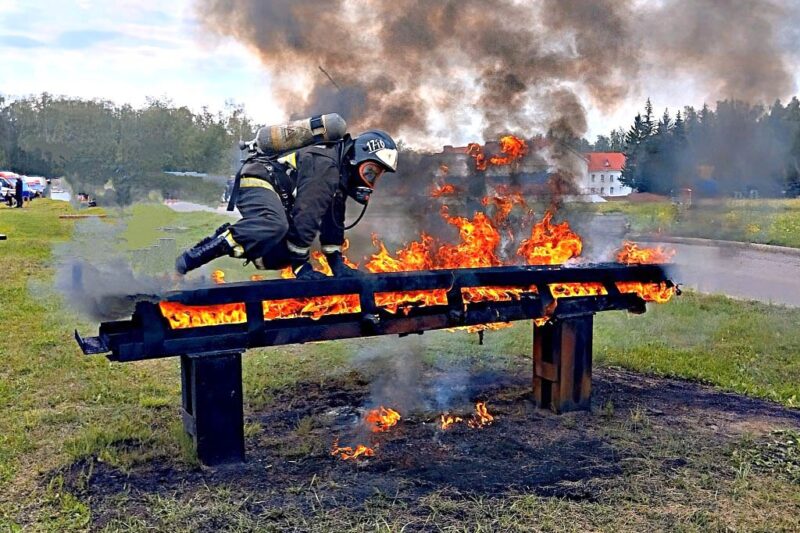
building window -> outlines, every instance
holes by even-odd
[[[603,174],[601,174],[601,178],[600,181],[603,182],[605,181],[605,175]]]
[[[614,192],[614,187],[612,187],[614,186],[610,187],[610,194],[612,194],[613,196]]]
[[[600,188],[600,193],[601,195],[605,194],[605,188],[603,187]]]
[[[612,175],[610,175],[610,182],[613,183],[614,181],[614,176]]]
[[[591,179],[592,182],[595,182],[595,179],[596,175],[594,174],[592,174]]]

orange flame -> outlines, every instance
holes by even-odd
[[[474,428],[480,428],[489,425],[493,422],[494,418],[487,410],[485,402],[477,402],[476,407],[476,412],[473,416],[468,422],[469,427]]]
[[[471,428],[481,428],[491,424],[494,420],[494,417],[489,413],[485,402],[477,402],[475,407],[476,411],[468,421],[467,419],[467,425]],[[455,416],[445,413],[440,416],[440,428],[445,431],[454,425],[465,420],[461,417]]]
[[[365,415],[364,419],[366,423],[371,425],[370,429],[373,432],[383,432],[387,431],[398,423],[402,416],[396,411],[392,409],[381,406],[379,408],[371,410]]]
[[[602,283],[589,282],[591,283],[567,283],[551,284],[550,289],[554,298],[558,299],[563,298],[583,296],[600,296],[609,294]]]
[[[622,248],[617,254],[617,261],[626,264],[661,264],[669,262],[675,254],[677,250],[665,248],[659,246],[655,248],[639,248],[639,244],[629,241],[625,241]]]
[[[487,166],[487,161],[485,155],[484,155],[482,146],[478,143],[469,143],[467,147],[465,152],[475,160],[475,166],[477,170],[482,171],[486,170]]]
[[[337,439],[333,444],[331,452],[331,455],[343,460],[353,460],[360,456],[367,457],[371,457],[375,455],[374,449],[362,444],[357,445],[355,448],[351,447],[339,447]]]
[[[433,198],[437,198],[445,196],[451,196],[456,194],[456,188],[454,185],[445,183],[440,186],[435,186],[429,195]]]
[[[211,280],[216,284],[224,284],[225,282],[225,275],[224,271],[217,269],[212,272],[211,276]]]
[[[645,283],[634,281],[628,282],[617,282],[616,286],[621,293],[634,293],[638,295],[644,300],[659,303],[667,303],[677,291],[674,286],[668,286],[665,282],[657,283]]]
[[[502,155],[495,155],[487,159],[484,153],[483,148],[479,143],[469,143],[465,152],[475,160],[475,166],[477,170],[482,171],[486,170],[489,165],[496,166],[509,165],[523,158],[527,153],[528,147],[524,140],[518,138],[512,135],[508,135],[500,138],[500,148]]]
[[[442,414],[440,421],[440,427],[442,430],[446,430],[454,424],[463,421],[462,417],[453,416],[446,414]]]
[[[483,206],[487,206],[491,205],[495,206],[495,212],[492,218],[496,225],[502,225],[508,218],[514,206],[518,205],[524,208],[527,208],[527,203],[522,194],[518,191],[511,191],[507,186],[498,186],[494,195],[484,197],[481,201]]]
[[[500,149],[504,156],[494,156],[489,159],[489,164],[498,166],[501,165],[507,165],[524,157],[527,153],[528,147],[524,140],[518,138],[512,135],[508,135],[500,138]]]
[[[514,206],[528,207],[523,196],[506,188],[498,187],[494,196],[483,198],[483,204],[497,206],[492,219],[484,213],[477,212],[472,219],[450,215],[446,206],[441,208],[441,215],[447,223],[458,229],[459,239],[455,244],[443,243],[422,232],[420,237],[391,254],[377,236],[373,234],[373,244],[377,249],[363,266],[370,272],[394,272],[445,269],[492,267],[502,265],[498,250],[502,239],[497,227],[505,222]],[[531,265],[560,265],[579,256],[582,250],[582,239],[571,230],[567,222],[552,224],[553,213],[549,211],[533,226],[530,238],[522,241],[516,253]],[[265,320],[303,317],[318,319],[325,315],[361,312],[359,295],[354,294],[265,301],[261,305]],[[177,329],[224,324],[240,324],[248,321],[244,303],[203,306],[188,306],[174,302],[160,302],[160,309],[172,329]],[[402,312],[409,313],[414,306],[443,306],[447,304],[447,290],[439,290],[375,293],[376,304],[390,313]],[[535,287],[497,287],[462,287],[462,298],[465,305],[487,301],[509,301],[520,298],[523,293],[536,292]],[[677,289],[662,284],[618,283],[620,292],[636,293],[647,301],[662,302],[669,300]],[[626,242],[617,259],[628,264],[638,262],[660,262],[671,257],[671,252],[659,248],[654,250],[639,249],[637,244]],[[567,283],[551,285],[550,290],[555,298],[601,295],[607,294],[605,288],[599,283]],[[512,138],[502,145],[507,156],[518,158],[524,156],[524,143],[515,145]],[[315,252],[311,255],[319,271],[331,276],[331,270],[323,253]],[[474,331],[507,327],[505,322],[459,328]],[[280,271],[281,278],[294,278],[290,267]],[[224,272],[214,271],[215,282],[224,282]],[[344,257],[345,262],[353,268],[358,266]],[[256,274],[250,278],[255,281],[264,278]]]
[[[567,221],[560,224],[550,224],[553,216],[552,211],[547,211],[542,221],[533,226],[530,239],[523,240],[517,251],[517,255],[524,258],[527,264],[534,265],[547,265],[562,264],[575,257],[579,256],[582,250],[582,239],[572,231]]]

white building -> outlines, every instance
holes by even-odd
[[[622,170],[625,164],[625,157],[623,153],[609,152],[593,152],[584,154],[587,163],[587,169],[585,174],[579,177],[579,187],[582,195],[598,195],[602,197],[613,197],[626,196],[634,192],[631,188],[623,185],[620,181]]]

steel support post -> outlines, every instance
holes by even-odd
[[[241,353],[237,352],[218,352],[195,355],[181,355],[183,419],[185,431],[193,437],[200,463],[210,465],[244,461],[243,403]]]
[[[590,406],[591,391],[592,337],[593,315],[585,315],[561,319],[556,319],[541,326],[533,325],[533,385],[535,400],[538,407],[550,409],[557,413],[578,410],[588,410]]]

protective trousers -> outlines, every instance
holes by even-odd
[[[286,245],[286,237],[289,225],[284,207],[277,193],[264,181],[259,179],[256,186],[242,186],[235,204],[243,217],[229,228],[234,241],[245,250],[243,256],[253,261],[258,268],[279,269],[289,265],[289,254]],[[252,181],[257,178],[247,178]]]

